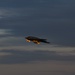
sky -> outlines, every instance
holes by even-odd
[[[0,74],[3,75],[25,75],[42,75],[61,75],[75,75],[75,71],[74,73],[75,67],[74,68],[75,64],[75,0],[0,0],[0,67]],[[34,36],[46,39],[50,42],[52,43],[50,44],[46,44],[42,43],[39,45],[37,45],[31,42],[29,43],[25,41],[25,37],[27,37],[28,36]]]

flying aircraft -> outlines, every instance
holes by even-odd
[[[31,42],[31,41],[36,44],[40,44],[40,42],[46,43],[49,44],[51,42],[47,42],[47,39],[42,39],[37,37],[29,36],[27,37],[25,37],[25,38],[27,42]]]

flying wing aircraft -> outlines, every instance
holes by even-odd
[[[46,43],[49,44],[51,42],[47,42],[47,39],[42,39],[37,37],[29,36],[27,37],[25,37],[25,38],[27,42],[31,42],[31,41],[36,44],[40,44],[40,42]]]

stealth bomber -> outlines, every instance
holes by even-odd
[[[29,37],[25,37],[25,38],[27,42],[31,42],[31,41],[36,44],[40,44],[40,42],[47,43],[47,44],[51,43],[46,40],[48,39],[42,39],[37,37],[31,36],[27,36]]]

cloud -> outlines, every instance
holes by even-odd
[[[0,1],[0,29],[4,29],[0,32],[0,68],[1,72],[0,73],[1,75],[5,74],[10,75],[19,75],[17,74],[24,75],[46,75],[75,75],[75,67],[74,69],[75,63],[75,24],[75,0],[36,0],[4,0]],[[39,45],[36,45],[32,43],[26,43],[24,37],[30,35],[35,36],[43,38],[47,38],[51,43],[50,45],[43,44]],[[34,63],[37,62],[37,61],[40,63]],[[32,61],[33,63],[31,63]],[[54,62],[51,62],[52,61]],[[19,65],[16,65],[17,64]]]
[[[47,61],[51,60],[62,61],[75,61],[75,55],[67,55],[67,53],[66,53],[65,57],[63,53],[63,55],[59,55],[61,54],[54,51],[39,51],[41,50],[33,51],[25,51],[11,50],[1,50],[0,52],[3,53],[7,53],[8,55],[1,57],[0,56],[1,60],[0,58],[0,64],[11,64],[24,63],[28,63],[38,61]],[[10,56],[9,54],[10,52]]]
[[[6,36],[0,37],[0,49],[2,48],[6,49],[4,48],[13,48],[24,45],[25,44],[25,40],[24,37],[15,37],[11,34]],[[22,47],[21,46],[21,48],[22,48]]]
[[[13,54],[5,52],[0,52],[0,57],[11,55]]]
[[[0,37],[2,35],[6,35],[11,34],[10,31],[12,30],[8,29],[0,29]]]

